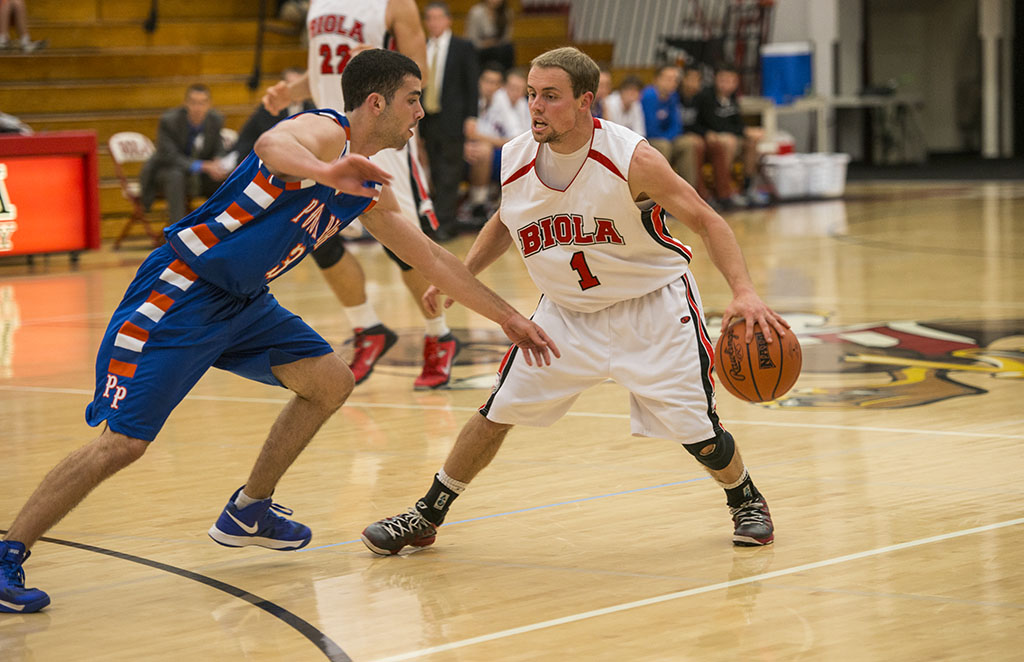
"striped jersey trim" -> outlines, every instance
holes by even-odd
[[[112,374],[127,378],[132,378],[134,375],[137,368],[137,364],[125,362],[115,359],[110,359],[108,366],[108,372]]]
[[[622,174],[609,157],[595,150],[591,149],[588,153],[587,159],[593,159],[624,181],[627,181],[626,177]]]
[[[176,236],[193,255],[200,256],[218,243],[223,238],[254,218],[254,213],[245,208],[265,210],[277,199],[286,188],[284,184],[278,186],[273,184],[262,166],[237,199],[211,221],[186,228],[178,232]]]
[[[535,159],[534,159],[511,175],[507,180],[502,183],[502,186],[506,186],[529,173],[529,171],[535,166]]]
[[[701,310],[693,295],[688,277],[684,274],[682,277],[692,324],[696,333],[699,359],[701,366],[701,378],[708,405],[707,411],[710,422],[715,430],[719,429],[721,424],[716,410],[714,394],[715,390],[714,377],[714,348],[704,323]]]
[[[641,217],[644,228],[656,243],[677,253],[683,257],[689,262],[692,258],[692,250],[670,234],[665,223],[666,212],[660,205],[656,204],[652,208],[641,213]]]
[[[171,284],[184,292],[197,280],[197,276],[181,259],[176,259],[163,271],[159,277],[161,280]]]

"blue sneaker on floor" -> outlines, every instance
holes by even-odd
[[[295,550],[304,547],[310,542],[312,535],[309,527],[286,518],[278,514],[291,515],[294,511],[272,502],[271,498],[264,499],[241,509],[235,504],[235,500],[243,488],[239,488],[232,496],[217,521],[208,531],[209,536],[216,542],[224,546],[239,547],[254,545],[281,551]]]
[[[0,613],[29,613],[36,612],[50,604],[50,598],[46,593],[38,589],[32,588],[26,589],[24,583],[25,575],[22,566],[30,554],[22,543],[13,541],[1,541],[0,546]]]

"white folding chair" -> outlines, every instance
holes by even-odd
[[[130,217],[125,223],[114,243],[114,248],[119,248],[122,242],[135,224],[141,223],[155,245],[162,242],[162,235],[152,228],[141,201],[141,185],[137,177],[127,177],[124,164],[145,162],[151,157],[155,150],[153,143],[147,136],[136,132],[120,132],[111,136],[108,141],[108,146],[120,184],[123,197],[133,205]]]

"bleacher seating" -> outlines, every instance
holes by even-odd
[[[95,129],[100,150],[100,185],[101,233],[104,238],[115,238],[135,210],[122,193],[120,180],[107,146],[110,137],[119,132],[138,132],[154,139],[161,112],[182,102],[187,84],[200,81],[210,87],[215,105],[225,116],[227,128],[240,129],[257,104],[264,88],[275,81],[279,72],[287,66],[305,66],[306,54],[295,36],[283,31],[266,31],[260,87],[253,92],[248,87],[258,26],[258,3],[253,0],[219,0],[205,3],[192,0],[159,0],[159,18],[155,32],[143,30],[152,0],[33,0],[27,4],[33,36],[49,40],[49,48],[36,54],[3,54],[4,85],[0,87],[0,110],[18,116],[36,131]],[[523,66],[543,50],[568,43],[568,20],[564,12],[522,14],[519,0],[514,0],[517,61]],[[476,0],[450,0],[456,34],[462,34],[466,14]],[[611,44],[587,44],[581,46],[599,61],[611,61]],[[136,176],[138,167],[125,163],[123,173],[130,178]],[[132,227],[132,236],[145,236],[142,224]],[[428,0],[418,0],[422,9]]]

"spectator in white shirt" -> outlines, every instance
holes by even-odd
[[[635,76],[628,76],[620,85],[618,89],[606,98],[604,104],[604,118],[628,128],[641,135],[645,135],[645,119],[640,97],[643,86],[642,81]]]
[[[491,183],[499,181],[501,149],[506,142],[530,129],[530,113],[526,95],[526,77],[522,70],[514,69],[503,75],[497,62],[485,66],[480,78],[480,109],[476,123],[471,123],[467,136],[466,159],[470,164],[469,183],[469,202],[474,221],[482,225],[490,215],[489,201]]]

